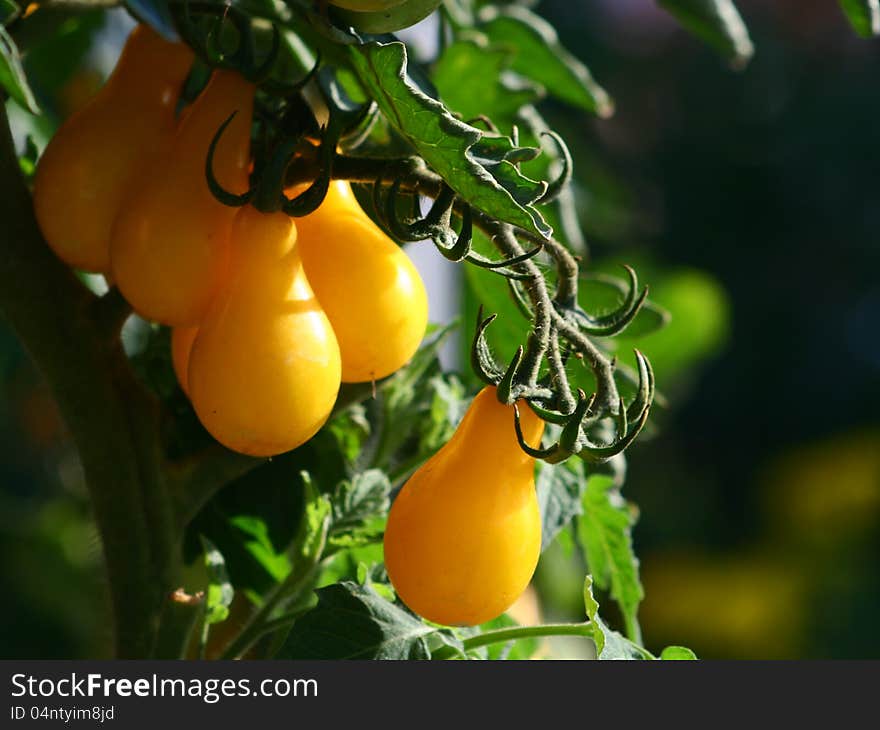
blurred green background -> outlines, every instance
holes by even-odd
[[[612,271],[617,262],[633,263],[655,300],[673,314],[672,325],[637,342],[652,359],[667,406],[655,409],[654,427],[631,451],[625,495],[641,509],[634,537],[647,593],[640,617],[649,649],[681,643],[710,658],[846,658],[880,656],[880,424],[877,417],[880,394],[880,208],[876,159],[880,148],[879,45],[855,38],[835,3],[740,1],[758,52],[747,70],[735,74],[649,0],[548,0],[538,7],[616,100],[617,114],[601,122],[548,103],[541,110],[573,147],[579,213],[596,269]],[[9,331],[0,323],[0,610],[2,657],[83,657],[104,654],[110,637],[104,608],[100,555],[77,458],[44,385]],[[66,24],[60,42],[35,47],[25,61],[42,105],[56,121],[84,102],[110,69],[126,26],[121,15],[96,13]],[[521,614],[529,619],[581,620],[583,561],[564,539],[544,554],[534,584],[537,600]],[[40,147],[52,125],[30,130]],[[568,656],[578,649],[561,643],[547,651]],[[15,116],[20,130],[30,125],[21,112]]]

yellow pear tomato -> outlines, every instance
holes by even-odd
[[[37,221],[46,240],[59,257],[73,267],[87,271],[105,273],[109,271],[111,228],[128,184],[134,173],[141,173],[155,151],[174,130],[176,106],[180,91],[192,64],[193,54],[185,45],[166,41],[146,25],[138,25],[130,35],[112,75],[93,99],[63,123],[45,149],[36,169],[33,197]]]
[[[188,384],[188,368],[190,355],[193,343],[198,332],[198,327],[180,327],[172,329],[171,346],[172,364],[178,383],[185,394],[189,395]]]
[[[213,169],[218,182],[232,193],[242,193],[247,189],[254,85],[235,71],[216,70],[206,87],[185,114],[173,139],[165,149],[156,151],[157,161],[129,190],[114,224],[111,243],[112,275],[121,292],[141,316],[172,326],[190,326],[198,324],[223,278],[228,262],[230,228],[237,209],[221,204],[209,190],[205,173],[205,164],[210,143],[218,129],[232,112],[238,112],[217,145],[213,160]]]
[[[534,479],[535,460],[520,449],[515,432],[513,407],[498,403],[495,387],[486,387],[477,395],[451,439],[407,481],[391,507],[384,540],[385,564],[393,586],[407,606],[428,620],[447,625],[476,625],[492,619],[504,612],[526,588],[534,572],[540,552],[541,524]],[[528,443],[538,444],[545,424],[527,406],[520,406],[523,434]]]
[[[300,250],[307,277],[337,336],[342,358],[342,382],[368,382],[390,375],[411,359],[424,336],[428,320],[428,299],[421,277],[408,256],[369,219],[359,206],[347,181],[334,181],[323,204],[313,213],[297,220]]]
[[[255,456],[271,456],[296,448],[314,435],[330,416],[340,385],[341,365],[338,345],[331,325],[314,295],[301,265],[295,222],[284,213],[265,214],[248,205],[240,209],[232,225],[230,274],[198,328],[190,356],[187,376],[190,399],[201,422],[216,439],[232,450]]]

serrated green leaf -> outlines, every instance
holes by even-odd
[[[610,629],[599,616],[599,605],[593,596],[592,589],[593,581],[592,576],[587,575],[584,582],[583,595],[586,614],[592,628],[593,640],[596,646],[596,655],[598,660],[637,660],[646,658],[649,654],[643,649],[617,632]]]
[[[290,562],[287,556],[282,552],[277,552],[270,539],[267,525],[261,518],[248,515],[238,515],[228,521],[243,534],[243,547],[263,569],[277,581],[282,580],[290,571]]]
[[[552,96],[604,118],[610,116],[614,109],[613,102],[605,91],[595,81],[586,66],[561,45],[555,30],[546,20],[524,7],[518,6],[497,7],[489,6],[480,13],[480,29],[495,43],[511,50],[514,55],[511,66],[514,71],[542,85]]]
[[[664,648],[659,657],[662,660],[697,660],[697,656],[692,650],[685,647],[677,646],[669,646]]]
[[[472,119],[484,114],[504,131],[509,132],[520,109],[538,99],[540,91],[534,87],[524,86],[512,89],[510,83],[505,83],[502,72],[509,67],[514,55],[511,51],[490,46],[478,36],[455,42],[447,46],[435,64],[432,76],[441,98],[448,108],[462,115],[463,119]]]
[[[323,548],[327,535],[332,512],[332,506],[329,498],[319,492],[308,473],[303,472],[302,476],[305,492],[305,507],[303,519],[291,549],[291,554],[295,565],[302,563],[311,564],[316,563]]]
[[[638,607],[645,594],[639,578],[639,563],[633,551],[631,529],[635,521],[627,505],[615,487],[612,477],[601,475],[590,475],[583,496],[583,514],[577,519],[578,537],[586,555],[588,566],[597,586],[604,590],[610,590],[611,596],[619,606],[627,627],[627,633],[632,640],[641,641],[637,618]]]
[[[392,126],[405,137],[413,148],[463,199],[490,216],[545,236],[553,233],[533,204],[543,193],[546,184],[528,179],[509,163],[498,163],[492,173],[475,159],[472,148],[485,137],[482,131],[455,118],[442,103],[426,95],[408,79],[406,47],[401,42],[382,43],[375,42],[349,48],[351,62],[363,87],[368,91]]]
[[[585,482],[583,461],[573,459],[558,465],[552,465],[539,462],[536,483],[537,496],[542,519],[542,551],[555,540],[560,531],[568,525],[574,517],[582,513],[582,494]]]
[[[683,26],[712,46],[736,68],[743,68],[752,57],[754,50],[746,25],[732,0],[658,0],[659,5],[663,7],[676,17]]]
[[[0,25],[0,86],[23,108],[35,114],[40,114],[40,110],[28,83],[27,78],[23,69],[18,48],[5,28]]]
[[[332,498],[332,514],[331,533],[338,534],[352,531],[366,523],[369,519],[388,511],[390,504],[391,485],[385,473],[377,469],[372,469],[356,475],[350,480],[343,481],[337,487]]]
[[[427,638],[437,632],[436,628],[426,625],[402,609],[378,595],[372,587],[350,582],[342,582],[317,590],[318,605],[296,622],[279,654],[279,658],[296,659],[379,659],[392,660],[429,659]]]
[[[229,611],[234,595],[234,590],[229,580],[223,555],[208,539],[202,536],[201,540],[204,551],[204,557],[208,578],[208,583],[205,598],[205,623],[210,625],[222,622],[228,617]]]
[[[839,0],[840,5],[851,25],[858,35],[865,39],[880,35],[880,0]]]

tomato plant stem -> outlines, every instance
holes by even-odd
[[[492,630],[462,640],[462,648],[467,652],[486,646],[527,638],[551,636],[579,636],[593,640],[593,626],[588,622],[573,624],[549,624],[534,626],[521,626]],[[433,653],[433,659],[444,659],[455,658],[459,655],[454,647],[445,647]]]

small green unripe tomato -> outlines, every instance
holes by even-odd
[[[403,4],[407,0],[330,0],[329,4],[344,9],[361,12],[370,12],[386,10],[393,7]]]
[[[427,17],[441,4],[442,0],[405,0],[399,4],[394,0],[332,0],[331,4],[337,6],[336,16],[359,32],[374,34],[388,33],[412,26]],[[367,6],[378,6],[383,5],[383,9],[367,10]]]

